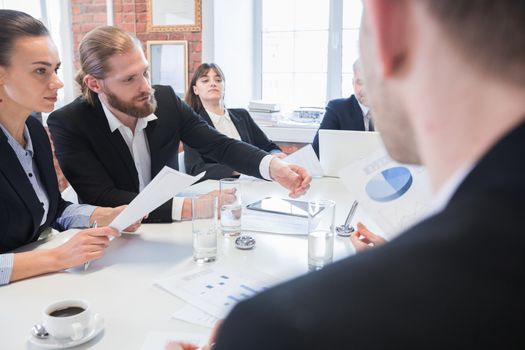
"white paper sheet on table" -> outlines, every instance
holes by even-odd
[[[224,318],[234,305],[238,302],[253,296],[271,287],[279,282],[277,278],[251,268],[248,274],[223,267],[204,267],[196,266],[194,269],[155,281],[154,284],[172,294],[182,299],[188,303],[218,318]]]
[[[191,343],[199,346],[203,346],[207,344],[208,339],[208,335],[201,333],[179,332],[172,332],[150,331],[147,336],[142,346],[141,350],[164,350],[167,344],[171,341],[183,341]]]
[[[430,182],[426,169],[420,166],[407,165],[398,163],[391,158],[384,149],[373,153],[365,158],[355,162],[342,169],[339,173],[340,178],[353,197],[357,199],[359,203],[374,221],[384,232],[387,238],[391,238],[401,231],[407,228],[423,218],[429,207],[432,197]],[[389,178],[389,171],[393,171],[394,175]],[[397,174],[394,170],[401,170]]]
[[[308,144],[300,149],[284,158],[283,160],[289,163],[296,164],[306,169],[311,177],[321,177],[324,175],[322,167],[318,158],[315,153],[311,144]]]
[[[187,304],[172,314],[172,318],[184,321],[193,324],[210,328],[214,327],[219,318],[216,317],[202,310],[191,305]]]
[[[137,196],[109,225],[120,232],[152,211],[176,195],[181,192],[204,176],[204,172],[195,176],[188,175],[175,170],[169,167],[165,166]]]

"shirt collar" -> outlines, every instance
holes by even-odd
[[[24,129],[23,134],[26,141],[26,144],[25,149],[18,143],[5,127],[1,124],[0,125],[0,126],[6,136],[7,136],[8,142],[13,148],[16,147],[20,149],[24,149],[25,151],[29,152],[30,156],[33,157],[34,153],[31,136],[30,135],[27,125],[24,125]]]
[[[108,122],[111,132],[113,132],[120,128],[127,128],[111,111],[105,104],[101,99],[99,99]],[[141,130],[145,128],[150,121],[158,119],[156,115],[152,113],[148,116],[144,118],[138,118],[137,124],[134,130]]]
[[[433,197],[430,207],[425,218],[432,216],[439,213],[446,207],[457,190],[474,167],[474,164],[469,164],[463,166],[456,171],[441,187],[436,193]]]
[[[356,99],[362,111],[364,117],[365,116],[368,114],[369,108],[369,107],[364,106],[360,101],[359,103],[359,99],[358,101],[356,96]]]

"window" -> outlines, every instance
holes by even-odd
[[[343,0],[343,14],[342,37],[342,70],[341,68],[342,79],[341,86],[342,96],[348,96],[353,93],[352,81],[353,75],[352,65],[359,56],[359,31],[362,9],[362,4],[360,0]]]
[[[289,110],[301,106],[324,106],[327,100],[352,94],[352,65],[358,54],[358,32],[362,8],[360,0],[259,0],[262,20],[260,26],[261,38],[260,89],[258,93],[260,98],[281,103],[283,109]]]

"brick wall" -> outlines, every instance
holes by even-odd
[[[201,64],[202,58],[202,32],[147,32],[147,0],[113,0],[114,25],[125,30],[135,34],[142,42],[145,53],[147,40],[188,40],[188,77],[191,77],[196,68]],[[98,26],[106,24],[106,0],[71,0],[72,12],[72,27],[75,52],[74,56],[77,69],[78,67],[78,46],[80,41],[85,34],[92,29]]]

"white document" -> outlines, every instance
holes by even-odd
[[[196,266],[194,269],[155,281],[154,284],[172,294],[182,299],[188,303],[208,313],[217,318],[224,318],[234,305],[240,301],[251,297],[269,288],[279,282],[276,278],[256,270],[251,269],[248,273],[236,272],[226,268],[216,267],[202,267]]]
[[[172,332],[150,331],[147,336],[142,346],[141,350],[164,350],[167,344],[172,341],[183,341],[191,343],[199,346],[203,346],[207,344],[208,339],[208,335],[200,333],[178,332]]]
[[[216,317],[191,305],[186,305],[172,314],[172,318],[184,321],[193,324],[209,328],[213,328],[219,319]]]
[[[311,177],[323,177],[323,169],[320,162],[315,153],[311,144],[308,144],[300,149],[284,158],[283,160],[289,163],[293,163],[298,165],[306,169]]]
[[[337,177],[340,170],[346,166],[367,157],[373,153],[385,148],[378,132],[370,132],[347,130],[339,130],[321,129],[319,132],[319,148],[320,162],[324,171],[324,176]]]
[[[196,176],[191,176],[175,170],[169,167],[165,166],[155,177],[135,198],[109,225],[120,232],[152,211],[176,195],[181,192],[204,176],[204,172]]]
[[[339,172],[339,176],[348,190],[385,234],[387,238],[391,238],[401,231],[409,227],[422,219],[429,208],[432,197],[430,182],[426,169],[420,166],[406,165],[395,162],[387,153],[385,148],[349,165]]]

